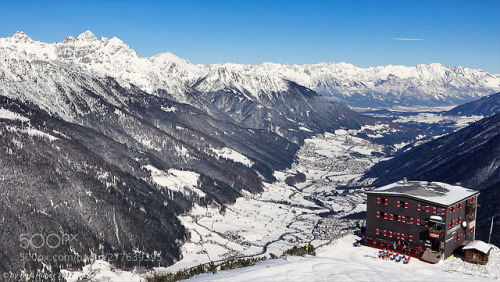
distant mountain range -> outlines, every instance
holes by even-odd
[[[311,89],[323,95],[353,106],[366,107],[404,105],[410,106],[419,105],[431,106],[461,104],[500,91],[500,74],[490,74],[481,70],[464,67],[446,67],[440,64],[420,65],[412,67],[390,65],[377,67],[359,68],[349,63],[326,63],[299,65],[264,63],[260,65],[246,65],[230,63],[206,65],[195,65],[170,53],[163,53],[150,57],[140,58],[136,52],[118,38],[97,38],[89,30],[75,38],[70,36],[60,42],[51,44],[35,41],[22,32],[18,32],[11,37],[1,39],[2,50],[8,54],[15,53],[18,58],[54,61],[75,64],[86,70],[102,75],[114,77],[120,83],[132,83],[147,92],[162,96],[169,96],[178,102],[188,102],[193,91],[214,93],[223,90],[234,90],[244,94],[249,99],[259,101],[275,93],[286,92],[290,81]]]

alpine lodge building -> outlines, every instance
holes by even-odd
[[[429,249],[438,253],[445,259],[452,255],[457,248],[474,240],[475,234],[477,198],[480,192],[459,186],[436,182],[409,181],[405,179],[367,192],[366,237],[391,244],[398,242],[413,248]]]

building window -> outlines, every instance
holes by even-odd
[[[392,239],[393,233],[391,230],[389,233],[389,237],[391,237]]]
[[[421,221],[420,219],[417,219],[416,224],[419,225],[420,225]]]
[[[388,213],[384,212],[377,212],[377,218],[381,218],[386,219],[388,218]]]
[[[437,212],[437,208],[435,207],[433,207],[433,213],[436,214]]]
[[[400,239],[400,235],[401,237],[400,233],[396,233],[396,238],[399,239]]]
[[[413,218],[410,217],[409,220],[409,224],[413,224],[414,221]]]
[[[406,221],[406,217],[404,215],[402,218],[402,222],[405,223]]]
[[[375,233],[377,234],[375,235],[379,235],[379,229],[376,229]]]
[[[413,241],[413,236],[411,235],[409,235],[409,241]]]
[[[390,214],[390,220],[394,220],[394,215],[392,214]]]
[[[444,215],[445,215],[446,208],[445,210],[445,208],[441,208],[441,214]]]
[[[422,210],[422,208],[421,204],[418,204],[417,206],[417,210],[420,211]]]
[[[387,230],[384,230],[383,233],[384,236],[387,236]]]
[[[425,208],[426,212],[429,212],[430,208],[429,206],[426,206],[426,210]]]
[[[401,207],[408,208],[408,202],[397,201],[397,207]]]
[[[401,215],[398,215],[398,220],[400,223],[401,219]]]
[[[381,204],[388,205],[388,199],[386,198],[377,198],[377,204]]]

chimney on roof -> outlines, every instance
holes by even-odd
[[[431,186],[432,185],[432,181],[428,181],[427,184],[427,186]]]
[[[408,183],[408,181],[406,177],[404,177],[402,181],[403,181],[403,185],[409,184]]]

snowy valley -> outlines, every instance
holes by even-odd
[[[352,243],[360,238],[352,233],[364,224],[366,197],[363,193],[371,187],[371,180],[362,179],[363,174],[372,166],[384,159],[384,146],[358,138],[354,130],[338,130],[333,133],[325,133],[306,140],[298,152],[292,168],[274,173],[278,182],[265,184],[264,192],[256,194],[246,193],[234,203],[223,208],[216,206],[201,207],[197,205],[188,213],[179,217],[190,234],[190,239],[181,247],[183,259],[168,268],[158,267],[153,272],[137,269],[128,273],[115,269],[103,261],[97,261],[80,272],[64,272],[73,281],[80,276],[98,281],[119,280],[142,281],[153,276],[195,267],[200,264],[213,262],[217,265],[225,261],[248,257],[256,257],[277,255],[279,259],[268,259],[254,266],[233,270],[220,270],[215,274],[204,274],[193,277],[191,281],[314,281],[337,280],[356,281],[369,279],[410,280],[434,279],[439,276],[446,280],[455,279],[473,279],[477,281],[500,280],[500,249],[495,246],[490,255],[490,262],[485,266],[466,264],[461,257],[454,257],[433,265],[414,259],[407,265],[377,258],[378,250],[370,247],[353,247]],[[287,256],[286,260],[281,254],[294,246],[302,246],[307,243],[316,246],[316,256]],[[301,174],[305,174],[305,181],[290,185],[290,178]]]

